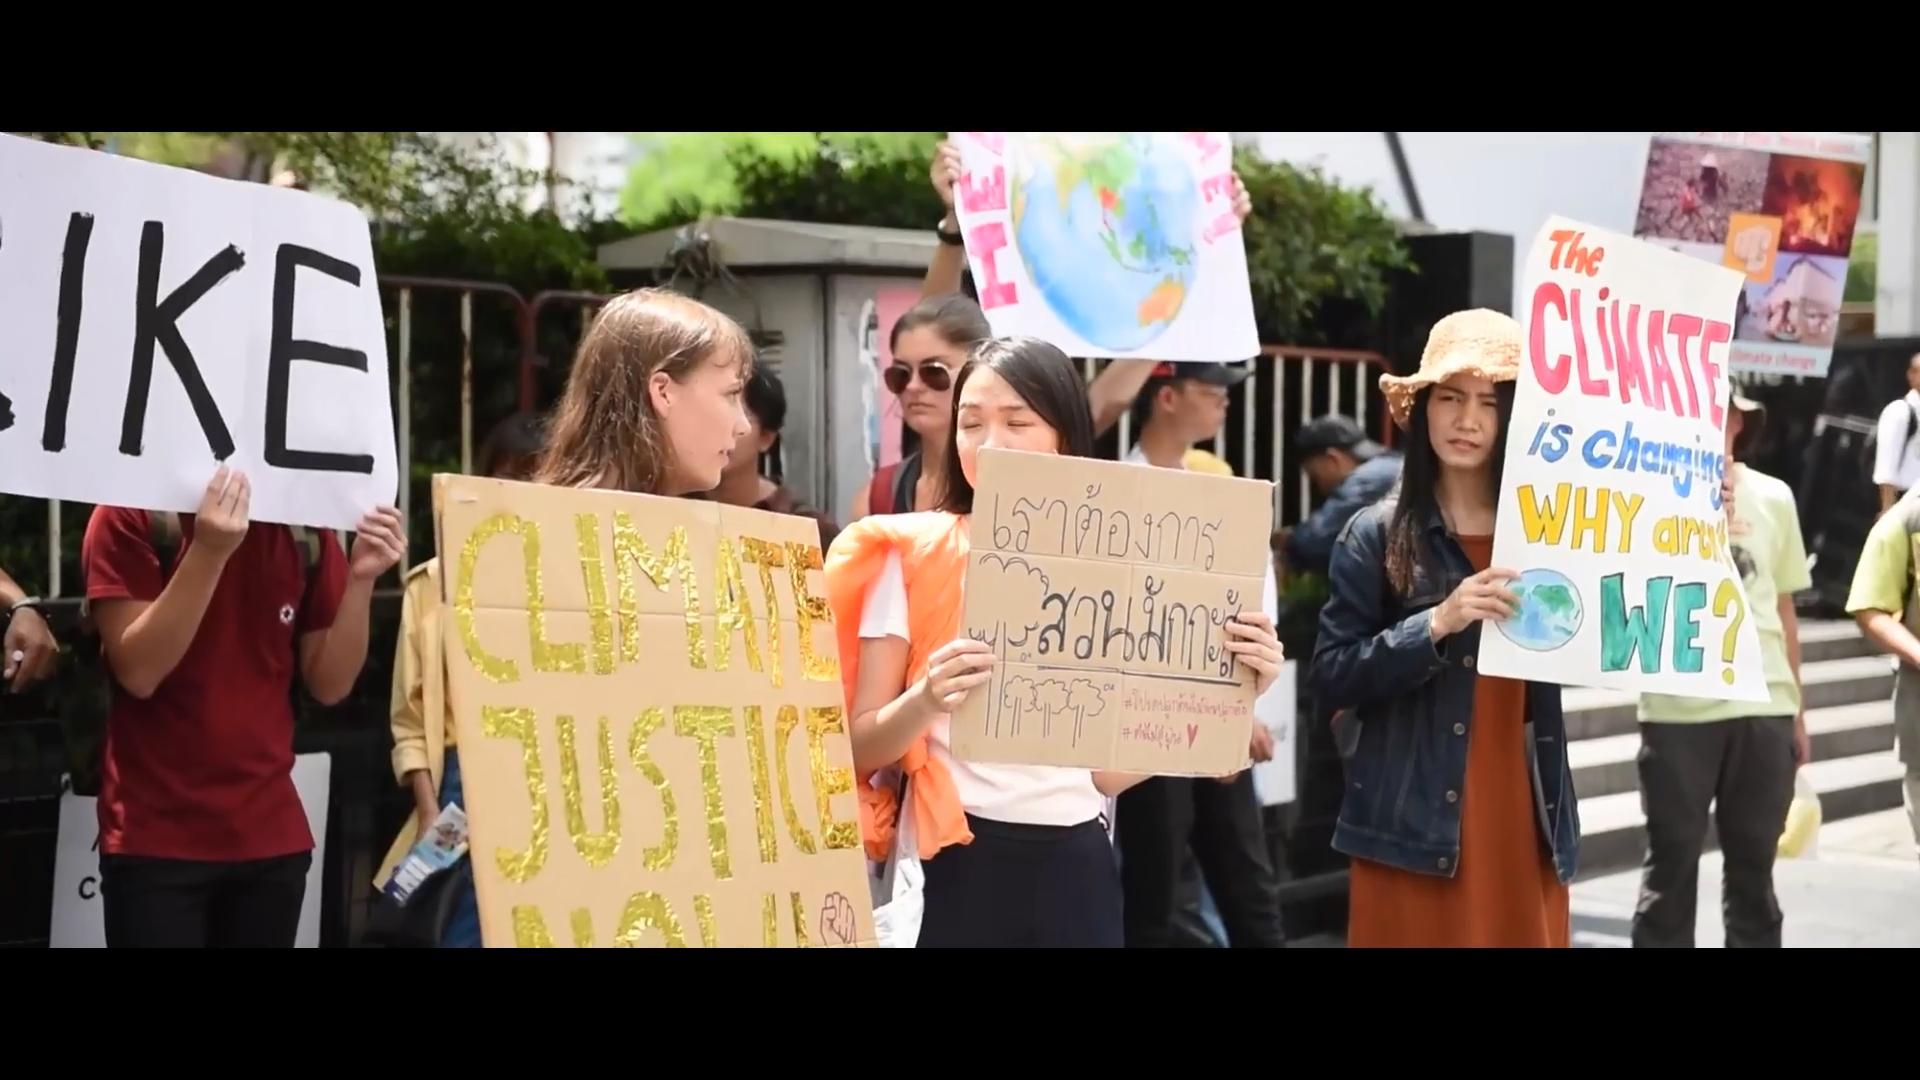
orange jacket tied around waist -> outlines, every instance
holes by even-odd
[[[907,592],[910,641],[905,681],[909,687],[925,674],[930,654],[960,636],[964,580],[970,546],[966,519],[942,511],[867,517],[847,527],[835,541],[824,564],[827,594],[835,619],[844,688],[850,718],[858,675],[861,618],[869,590],[885,569],[889,554],[899,552]],[[930,859],[948,845],[972,841],[961,799],[948,768],[930,755],[927,732],[919,735],[898,763],[909,780],[908,790],[917,833],[920,859]],[[893,849],[900,809],[896,790],[871,786],[871,771],[858,776],[862,832],[868,855],[884,861]]]

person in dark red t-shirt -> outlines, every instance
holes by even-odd
[[[181,542],[170,573],[162,573],[147,511],[98,506],[89,521],[82,552],[87,591],[113,682],[98,803],[103,901],[107,946],[292,946],[299,921],[313,841],[291,774],[294,759],[291,690],[296,672],[316,701],[334,705],[349,694],[365,660],[372,586],[404,553],[405,535],[398,511],[384,506],[361,519],[350,561],[332,532],[322,532],[312,570],[293,531],[284,525],[249,525],[250,485],[244,473],[220,467],[194,515],[181,515]]]

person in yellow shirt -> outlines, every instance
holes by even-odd
[[[394,667],[390,723],[393,739],[392,763],[397,781],[412,793],[416,812],[396,837],[375,879],[376,888],[382,887],[419,837],[431,829],[444,804],[464,802],[452,714],[446,693],[442,646],[441,582],[436,558],[416,566],[406,578]],[[519,413],[495,427],[482,445],[480,463],[484,476],[523,481],[531,476],[542,446],[540,426],[533,417]],[[480,947],[477,905],[469,877],[454,904],[440,943],[442,947]]]

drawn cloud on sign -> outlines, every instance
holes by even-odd
[[[993,629],[985,633],[975,630],[971,635],[975,639],[1016,649],[1024,646],[1051,586],[1050,578],[1042,569],[1019,556],[1007,556],[997,553],[982,554],[969,585],[970,590],[990,591],[995,598],[992,617]]]

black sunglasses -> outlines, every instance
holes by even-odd
[[[952,371],[938,360],[928,360],[915,365],[904,362],[895,362],[887,368],[882,377],[889,391],[897,395],[903,394],[911,383],[915,370],[919,372],[920,381],[932,392],[945,392],[951,388],[953,381]]]

